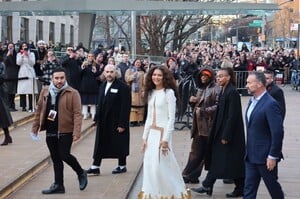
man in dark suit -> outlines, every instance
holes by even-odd
[[[116,79],[116,67],[110,64],[105,66],[104,70],[105,82],[101,84],[99,92],[99,98],[97,110],[95,118],[97,125],[93,159],[94,159],[92,166],[88,169],[87,174],[100,175],[100,165],[103,158],[118,158],[118,165],[111,173],[116,174],[127,172],[126,163],[126,158],[129,154],[129,119],[131,107],[131,95],[130,88],[125,83],[120,80]]]
[[[248,75],[246,87],[249,93],[253,95],[246,111],[247,146],[245,159],[246,163],[246,175],[244,193],[244,199],[255,199],[261,178],[263,179],[270,194],[272,199],[283,199],[284,195],[281,186],[277,180],[277,169],[278,163],[282,157],[283,126],[283,117],[282,110],[278,102],[267,93],[266,88],[266,80],[264,74],[261,72],[252,72]]]
[[[272,71],[265,71],[264,73],[266,80],[266,89],[269,94],[278,102],[282,110],[283,115],[283,119],[285,118],[286,110],[285,98],[284,95],[283,90],[274,83],[274,72]]]

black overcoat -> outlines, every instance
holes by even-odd
[[[99,100],[97,108],[96,119],[97,126],[94,153],[93,157],[110,158],[115,158],[124,157],[129,155],[129,136],[130,132],[129,125],[129,119],[131,107],[131,95],[130,88],[124,83],[116,79],[108,90],[105,97],[104,93],[107,82],[101,84],[99,92]],[[117,127],[125,128],[125,132],[121,133],[117,132]]]
[[[18,77],[19,67],[16,63],[16,57],[17,53],[14,51],[13,55],[6,56],[4,60],[5,65],[6,67],[6,71],[5,78],[10,79],[10,81],[5,82],[5,85],[7,90],[7,94],[16,94],[17,92],[17,86],[18,80],[17,82]]]
[[[219,179],[233,179],[240,178],[245,176],[245,167],[244,163],[245,149],[245,140],[243,120],[240,96],[235,87],[229,83],[226,87],[223,93],[220,94],[219,101],[214,122],[211,131],[209,138],[208,145],[208,151],[206,159],[206,169],[210,170],[214,178]],[[222,144],[220,140],[224,139],[228,141],[228,144]]]
[[[5,91],[3,87],[3,82],[0,82],[0,128],[6,128],[10,126],[13,122],[11,115],[6,103],[5,104],[6,99],[6,95]],[[3,78],[3,74],[0,74],[0,77]]]

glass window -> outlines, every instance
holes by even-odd
[[[74,42],[74,27],[72,24],[70,27],[70,44],[72,44],[73,46]]]
[[[20,39],[21,41],[25,41],[28,42],[29,38],[29,19],[22,17],[21,20],[21,24],[20,35]]]
[[[55,43],[55,23],[54,22],[50,22],[49,25],[49,44],[50,42]]]
[[[2,31],[1,35],[2,37],[1,36],[1,41],[12,41],[12,16],[6,16],[8,17],[2,16],[2,28],[1,33]]]
[[[39,40],[43,40],[43,21],[41,20],[37,20],[36,23],[36,42]]]
[[[61,43],[65,44],[65,24],[61,24],[61,26],[60,39]]]

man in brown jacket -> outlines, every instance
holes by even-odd
[[[215,82],[214,73],[212,69],[207,67],[208,68],[202,68],[199,72],[198,78],[196,82],[198,83],[198,91],[196,96],[191,96],[189,102],[193,110],[193,121],[191,131],[192,142],[191,146],[191,150],[187,164],[185,168],[182,173],[185,183],[199,183],[199,178],[201,174],[205,157],[207,145],[208,137],[212,126],[215,113],[217,106],[218,96],[220,92],[220,88]]]
[[[70,153],[72,142],[78,140],[80,136],[82,122],[81,109],[81,101],[78,91],[67,85],[65,68],[55,68],[52,73],[52,81],[49,87],[44,87],[41,91],[37,105],[37,109],[35,115],[32,127],[32,133],[37,135],[39,131],[46,130],[46,141],[53,163],[55,180],[54,181],[50,188],[42,191],[43,194],[65,193],[65,189],[63,183],[63,161],[67,163],[76,173],[78,176],[80,190],[84,190],[88,184],[86,170],[83,170],[76,158]]]

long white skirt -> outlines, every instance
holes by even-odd
[[[143,182],[142,191],[139,196],[139,198],[144,199],[164,198],[168,198],[185,199],[190,197],[186,190],[186,188],[182,177],[180,168],[177,162],[171,147],[171,143],[169,143],[170,151],[168,151],[168,155],[163,155],[159,147],[161,136],[159,131],[151,129],[148,138],[147,143],[147,147],[145,151],[144,157],[143,168]]]

